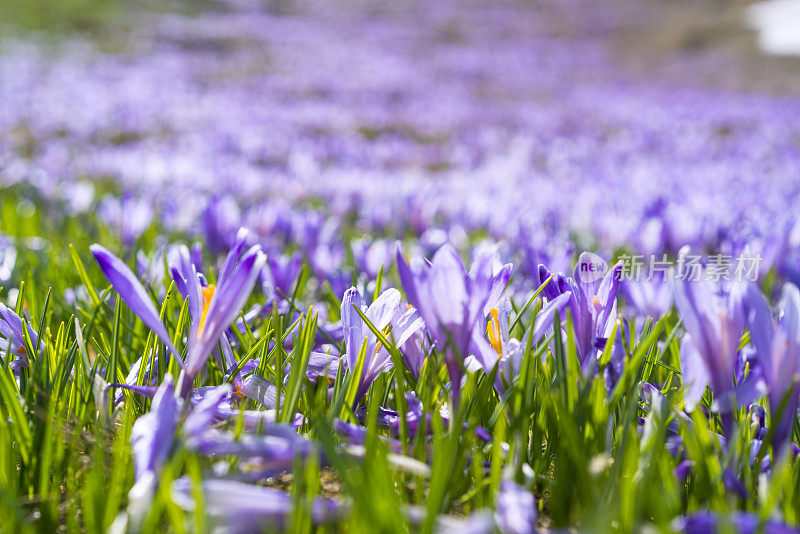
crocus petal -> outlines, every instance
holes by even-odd
[[[361,296],[359,292],[356,288],[350,288],[345,293],[342,300],[341,313],[341,321],[343,333],[346,345],[346,354],[348,366],[351,370],[356,367],[358,360],[358,356],[365,338],[363,322],[359,314],[354,308],[361,309]]]
[[[218,279],[221,282],[225,280],[233,274],[235,267],[248,238],[249,232],[246,228],[242,227],[238,231],[233,245],[226,256],[222,267],[219,272]]]
[[[427,287],[430,273],[430,263],[415,258],[410,265],[403,256],[401,247],[398,245],[396,256],[396,263],[399,277],[403,288],[410,303],[418,312],[423,319],[431,335],[443,345],[445,341],[439,328],[437,316],[435,310],[435,304],[432,300]]]
[[[191,262],[189,249],[186,246],[182,245],[177,248],[176,263],[171,269],[173,277],[179,290],[184,298],[188,299],[188,308],[190,316],[192,319],[190,326],[190,343],[194,342],[197,336],[197,332],[204,308],[202,288],[195,265]]]
[[[710,378],[710,374],[702,357],[696,348],[690,334],[686,333],[681,343],[680,355],[682,379],[684,387],[684,399],[687,411],[693,410],[695,405],[700,401],[703,395]]]
[[[270,463],[274,467],[280,467],[290,469],[295,458],[308,454],[312,444],[297,434],[292,438],[286,436],[260,435],[244,434],[238,437],[231,432],[210,431],[192,440],[190,446],[195,450],[204,455],[235,456],[241,459],[258,458],[265,463]]]
[[[153,472],[159,469],[166,460],[172,445],[180,411],[179,401],[175,397],[172,378],[167,375],[153,398],[150,412],[137,419],[131,430],[131,443],[134,457],[135,475],[137,480],[147,471]]]
[[[422,318],[419,314],[416,309],[413,308],[408,310],[397,318],[392,323],[392,336],[397,347],[403,346],[406,341],[417,332],[424,327],[424,322]]]
[[[556,311],[560,313],[568,303],[572,296],[571,292],[567,292],[560,295],[546,304],[539,312],[536,316],[532,337],[532,343],[535,345],[553,326]],[[525,340],[523,340],[523,345],[525,344]]]
[[[609,322],[609,320],[613,322],[616,318],[611,316],[615,314],[616,308],[616,300],[621,273],[623,265],[620,261],[606,274],[601,283],[596,294],[600,309],[598,312],[597,325],[601,328]]]
[[[696,281],[680,280],[676,278],[672,280],[675,304],[686,331],[693,337],[695,345],[702,354],[707,355],[713,354],[718,348],[718,344],[715,340],[716,336],[712,324],[719,319],[713,307],[714,296],[704,281]]]
[[[117,388],[123,390],[128,390],[139,395],[152,399],[158,390],[158,387],[154,386],[133,385],[118,383],[109,383],[106,389]],[[121,402],[121,399],[118,400],[115,394],[115,403]]]
[[[748,325],[752,342],[759,362],[767,380],[772,380],[772,340],[773,334],[771,313],[764,297],[755,284],[748,284],[745,303]]]
[[[173,344],[165,327],[159,318],[159,314],[146,291],[134,274],[123,261],[99,244],[93,244],[90,249],[104,274],[124,302],[145,325],[152,330],[168,348],[183,368],[183,361]]]
[[[487,250],[477,255],[468,273],[469,284],[467,305],[468,309],[467,321],[471,322],[480,317],[484,318],[492,307],[496,307],[497,300],[509,279],[505,276],[510,276],[512,265],[508,264],[502,267],[495,276],[493,276],[494,254]],[[496,297],[492,300],[492,291],[496,291]]]
[[[314,379],[320,376],[324,376],[328,378],[336,378],[341,357],[336,355],[313,351],[310,354],[306,373],[309,378]]]
[[[783,288],[781,303],[781,308],[782,312],[781,323],[787,335],[788,340],[800,344],[800,291],[794,284],[786,283]]]
[[[198,437],[205,432],[215,423],[220,420],[220,405],[224,402],[230,402],[231,394],[231,389],[230,385],[227,384],[215,387],[204,395],[203,399],[195,406],[186,418],[183,427],[183,433],[190,438]]]
[[[278,414],[276,410],[240,410],[232,408],[228,405],[222,404],[220,407],[220,417],[226,420],[236,421],[240,418],[244,421],[245,428],[249,431],[256,431],[260,428],[264,428],[267,425],[271,425],[276,423]],[[299,413],[295,413],[292,419],[291,425],[296,428],[300,427],[304,421],[303,415]]]
[[[436,533],[459,534],[490,534],[494,532],[495,526],[491,513],[487,510],[478,510],[463,518],[456,518],[442,514],[437,517],[436,524]]]
[[[5,324],[3,336],[9,337],[12,344],[22,347],[24,343],[23,326],[23,320],[13,311],[0,302],[0,325]],[[39,343],[39,349],[45,348],[43,342],[38,342],[38,337],[36,331],[27,323],[27,331],[31,342],[34,347]]]
[[[204,511],[210,523],[222,526],[225,532],[236,533],[246,533],[267,530],[278,530],[285,526],[293,507],[292,497],[282,490],[221,479],[208,479],[200,483],[204,498]],[[316,524],[327,522],[337,518],[341,512],[341,507],[333,500],[318,498],[312,502],[311,519]],[[187,510],[195,510],[193,482],[185,477],[172,482],[172,497],[177,504]]]
[[[503,266],[492,278],[488,297],[483,309],[483,315],[486,316],[492,308],[497,307],[497,303],[510,278],[513,268],[513,264],[509,263]]]
[[[675,521],[674,527],[686,534],[705,534],[730,531],[742,534],[754,534],[761,532],[768,534],[797,534],[800,530],[775,520],[768,520],[761,527],[761,521],[754,513],[737,511],[727,515],[719,515],[714,512],[704,511],[690,516],[682,517]]]
[[[766,382],[758,376],[751,376],[739,383],[736,389],[736,399],[739,405],[744,407],[749,405],[758,399],[767,394],[768,390]]]
[[[684,483],[691,473],[695,463],[689,460],[684,460],[675,468],[673,472],[675,476],[679,483]]]
[[[427,353],[423,348],[421,344],[422,343],[421,336],[412,336],[402,345],[401,350],[404,360],[414,376],[418,378],[422,367],[427,357]]]
[[[480,331],[476,328],[474,331],[470,347],[470,351],[485,373],[490,374],[500,358],[497,352]]]
[[[467,277],[463,263],[454,248],[449,245],[444,245],[436,253],[432,261],[432,266],[429,279],[430,283],[430,296],[435,304],[437,318],[445,327],[450,328],[456,327],[464,321],[465,307],[468,301],[467,285],[466,281]]]
[[[380,330],[385,329],[396,312],[401,300],[400,292],[396,289],[390,288],[381,293],[377,299],[370,305],[365,314],[374,327]]]
[[[242,384],[241,391],[247,397],[260,403],[268,409],[277,409],[284,399],[284,395],[280,394],[280,403],[278,395],[278,388],[273,384],[262,377],[254,374],[252,374],[245,378]]]
[[[541,290],[541,295],[549,300],[553,299],[560,294],[557,278],[557,275]],[[552,274],[545,265],[539,264],[537,271],[539,279],[538,282],[540,287]]]
[[[418,307],[419,300],[414,275],[410,267],[410,266],[404,258],[401,246],[398,244],[396,252],[396,265],[401,284],[406,295],[413,306]]]
[[[8,338],[12,336],[13,332],[10,326],[4,316],[4,312],[7,308],[4,304],[0,303],[0,338]]]
[[[589,272],[584,272],[584,269],[593,268],[600,261],[598,257],[590,252],[584,251],[578,258],[573,275],[573,277],[580,291],[583,301],[590,302],[597,293],[604,279],[603,277],[599,277],[595,271]]]
[[[229,371],[233,370],[236,366],[236,362],[230,342],[228,338],[227,334],[223,333],[220,337],[220,343],[222,356],[225,363],[226,367]]]
[[[182,378],[182,394],[187,394],[189,386],[205,364],[212,349],[217,343],[224,332],[234,321],[248,298],[263,266],[265,261],[265,257],[258,247],[254,247],[244,256],[228,279],[216,290],[210,302],[203,327],[199,334],[198,343],[193,345],[187,358],[186,376]]]
[[[240,312],[250,293],[266,260],[264,255],[257,246],[251,249],[241,260],[228,278],[217,288],[209,304],[203,329],[199,336],[203,342],[211,341],[215,344],[221,335],[230,325]]]

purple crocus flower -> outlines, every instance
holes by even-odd
[[[345,341],[345,352],[343,361],[352,372],[357,368],[360,351],[366,349],[366,359],[360,374],[356,400],[361,399],[377,376],[392,367],[391,357],[388,351],[354,308],[361,310],[374,327],[389,336],[391,327],[391,335],[399,347],[423,325],[415,310],[411,309],[392,322],[396,318],[401,299],[400,292],[392,288],[381,293],[369,307],[363,307],[360,291],[353,287],[345,292],[341,304],[342,329]]]
[[[12,310],[0,302],[0,354],[4,353],[16,358],[9,362],[10,367],[14,370],[29,366],[28,356],[24,341],[23,320]],[[43,342],[39,342],[36,331],[29,324],[25,323],[26,328],[31,342],[34,347],[38,346],[41,351],[44,347]]]
[[[297,434],[293,426],[276,424],[263,418],[259,421],[260,435],[256,436],[248,434],[237,436],[233,433],[211,428],[218,422],[246,415],[230,407],[235,394],[229,384],[194,391],[200,398],[191,407],[182,427],[181,435],[187,447],[205,455],[234,456],[258,461],[262,470],[267,469],[273,474],[291,469],[294,459],[299,455],[308,455],[313,443]],[[154,476],[167,457],[172,444],[183,401],[175,396],[172,379],[168,375],[154,396],[151,411],[135,422],[132,434],[136,466],[137,480],[144,480],[142,486],[152,487],[155,483]]]
[[[207,479],[200,484],[204,499],[204,511],[210,523],[223,526],[225,532],[238,533],[258,532],[264,530],[279,530],[285,526],[293,507],[293,498],[282,490],[222,479]],[[317,524],[333,521],[343,513],[343,507],[332,499],[317,498],[312,502],[311,519]],[[172,495],[177,504],[187,510],[195,509],[193,484],[189,478],[182,478],[173,482]]]
[[[495,274],[492,269],[493,257],[488,251],[480,254],[473,263],[472,268],[468,271],[453,247],[447,243],[437,251],[430,263],[418,257],[409,264],[403,256],[402,249],[398,246],[396,258],[397,267],[401,282],[410,302],[418,311],[438,347],[444,354],[444,360],[453,385],[453,402],[457,404],[459,385],[464,372],[464,361],[469,354],[476,324],[485,318],[509,280],[512,264],[506,264]],[[490,362],[481,362],[486,369]]]
[[[192,407],[184,421],[181,436],[187,447],[207,455],[230,455],[246,458],[251,462],[258,461],[262,472],[273,474],[284,472],[291,468],[297,455],[307,455],[312,443],[297,434],[292,426],[284,425],[275,425],[261,417],[256,425],[247,425],[248,414],[230,408],[232,389],[227,385],[208,388],[202,392],[202,398]],[[135,469],[135,483],[129,494],[128,516],[135,530],[141,527],[141,522],[147,515],[158,480],[159,471],[166,462],[175,443],[177,427],[185,401],[176,395],[171,375],[167,375],[154,396],[150,411],[135,422],[131,432],[131,439]],[[258,426],[263,434],[258,436],[246,435],[239,437],[232,433],[212,429],[214,423],[233,417],[244,417],[247,427]]]
[[[543,291],[543,296],[551,300],[560,295],[571,293],[567,307],[571,314],[577,345],[578,357],[584,374],[592,373],[596,369],[598,350],[602,350],[616,323],[617,313],[617,305],[616,300],[622,264],[618,263],[613,268],[602,274],[604,262],[596,256],[586,251],[579,256],[572,279],[557,273]],[[539,266],[539,282],[543,283],[552,275],[544,265]]]
[[[742,284],[734,283],[728,292],[716,292],[707,280],[692,281],[675,278],[673,284],[676,307],[686,330],[681,346],[680,354],[685,403],[688,410],[692,409],[703,396],[705,386],[709,384],[717,399],[715,408],[725,415],[730,411],[730,399],[735,394],[734,373],[737,361],[739,341],[744,330],[745,320],[743,303],[744,289]]]
[[[180,410],[179,403],[174,394],[174,385],[171,377],[167,375],[153,398],[150,412],[137,419],[132,428],[131,438],[135,467],[135,477],[138,482],[148,473],[154,474],[166,459],[171,448]]]
[[[179,268],[173,271],[179,290],[188,298],[191,317],[187,357],[185,364],[178,354],[148,295],[133,273],[121,260],[99,245],[92,245],[92,251],[106,276],[123,299],[134,312],[167,345],[184,368],[177,383],[179,396],[186,397],[190,394],[192,383],[203,367],[212,351],[230,325],[234,321],[250,294],[266,259],[257,245],[241,255],[249,233],[245,229],[241,229],[221,268],[216,286],[202,287],[194,265],[187,261],[185,253],[180,253]]]
[[[510,480],[503,480],[500,485],[496,501],[495,521],[498,529],[502,534],[533,534],[536,530],[537,516],[536,501],[533,494],[526,488]]]
[[[415,436],[418,430],[430,434],[432,430],[432,416],[430,412],[426,414],[422,404],[413,391],[408,391],[405,395],[407,405],[406,420],[407,430],[410,436]],[[393,435],[397,436],[401,435],[401,417],[396,410],[379,407],[376,420],[378,425],[384,426],[390,429]],[[451,418],[449,409],[446,404],[442,404],[437,411],[444,425],[448,426]],[[491,441],[491,435],[481,426],[475,428],[475,436],[486,442]],[[366,406],[362,406],[356,412],[356,416],[361,423],[365,424],[368,410]],[[366,431],[363,426],[359,426],[364,432],[360,434],[366,437]],[[464,422],[464,429],[468,429],[468,424]]]
[[[238,232],[234,245],[228,253],[219,274],[216,287],[209,292],[213,294],[208,298],[209,291],[204,292],[203,308],[199,320],[193,319],[185,368],[178,382],[179,393],[185,397],[191,390],[191,384],[204,366],[211,352],[231,323],[235,320],[249,296],[265,262],[265,258],[258,245],[254,246],[242,255],[242,251],[247,238],[247,231],[243,229]]]
[[[784,285],[780,308],[780,317],[777,324],[773,327],[772,315],[764,297],[754,284],[748,286],[745,303],[750,334],[763,380],[768,388],[768,400],[773,417],[777,416],[780,406],[788,393],[787,402],[780,420],[773,420],[772,424],[775,428],[773,436],[773,446],[777,452],[784,449],[790,436],[800,397],[797,381],[800,377],[800,292],[795,285],[788,283]]]
[[[495,382],[495,389],[502,394],[504,390],[504,382],[510,384],[515,377],[521,372],[523,358],[529,339],[533,348],[552,329],[556,311],[561,312],[568,303],[571,296],[571,292],[566,292],[547,302],[534,318],[534,329],[525,333],[521,341],[510,337],[509,320],[511,305],[507,299],[497,308],[491,308],[489,312],[490,317],[485,332],[488,337],[488,342],[484,334],[484,329],[478,325],[474,333],[471,348],[474,354],[482,353],[480,357],[475,359],[484,365],[484,370],[487,374],[491,372],[495,365],[499,365],[499,370]]]
[[[135,482],[129,494],[129,515],[135,521],[141,521],[149,508],[158,479],[158,472],[168,458],[173,445],[181,408],[181,401],[176,398],[174,386],[171,376],[167,375],[153,398],[150,411],[136,420],[131,431],[131,445],[134,458]]]

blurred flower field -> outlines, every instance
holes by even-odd
[[[565,0],[557,2],[338,2],[229,0],[156,4],[73,0],[58,7],[8,0],[0,28],[0,527],[1,532],[536,532],[793,532],[800,529],[800,289],[800,97],[791,58],[763,58],[743,44],[757,39],[743,28],[732,37],[707,21],[731,24],[748,2],[732,2],[720,17],[714,0],[699,1],[689,22],[674,22],[664,2]]]

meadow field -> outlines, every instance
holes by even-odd
[[[349,0],[135,0],[0,0],[0,532],[444,532],[522,534],[537,532],[800,532],[800,58],[747,25],[759,12],[744,0],[373,1]]]

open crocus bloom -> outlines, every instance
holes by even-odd
[[[91,249],[102,270],[122,299],[143,322],[164,342],[183,368],[178,384],[177,393],[184,398],[189,396],[193,382],[200,372],[225,331],[237,317],[250,294],[265,262],[265,257],[258,246],[254,246],[242,255],[248,234],[246,229],[241,229],[221,268],[216,286],[202,287],[195,267],[188,259],[188,251],[181,252],[178,267],[172,271],[179,289],[186,297],[191,317],[188,348],[186,362],[182,360],[146,291],[133,273],[122,260],[100,245],[93,245]]]
[[[495,382],[495,387],[500,394],[505,390],[503,382],[510,383],[521,371],[524,353],[528,345],[529,338],[531,346],[535,346],[553,326],[556,311],[561,312],[568,302],[571,296],[569,291],[544,304],[546,305],[535,315],[533,329],[525,333],[521,341],[510,337],[509,326],[509,318],[511,307],[509,300],[504,301],[499,308],[490,308],[488,323],[486,329],[486,337],[476,328],[471,349],[476,354],[482,354],[475,359],[481,363],[486,373],[491,373],[495,365],[500,366]]]
[[[543,291],[543,296],[551,300],[560,295],[571,294],[567,304],[573,322],[579,360],[584,374],[591,373],[596,369],[598,350],[602,350],[616,323],[617,313],[617,295],[622,264],[618,263],[601,277],[590,273],[582,272],[581,266],[592,264],[592,254],[585,252],[580,255],[572,279],[560,274],[555,275]],[[540,284],[550,277],[550,273],[545,266],[539,265]]]
[[[417,257],[409,264],[403,256],[402,249],[398,247],[396,261],[401,282],[410,302],[418,311],[438,348],[443,352],[452,384],[459,384],[465,365],[464,360],[468,357],[476,325],[486,317],[509,280],[512,268],[511,264],[503,265],[497,273],[493,273],[493,255],[487,251],[479,254],[473,263],[471,269],[467,270],[454,248],[448,243],[439,249],[430,263]],[[480,362],[485,367],[493,365],[497,358],[490,362]],[[457,397],[457,386],[453,391]],[[485,352],[479,351],[478,358]]]
[[[350,370],[355,370],[358,365],[360,350],[366,350],[366,358],[360,376],[356,399],[360,399],[378,375],[390,368],[392,364],[390,354],[354,308],[361,310],[373,326],[387,336],[393,338],[396,346],[402,345],[416,332],[422,327],[422,321],[415,309],[408,309],[405,313],[398,315],[401,298],[400,292],[395,289],[387,289],[368,307],[363,307],[361,295],[356,288],[349,288],[343,296],[341,309],[342,325],[345,341],[345,349],[344,362]]]

